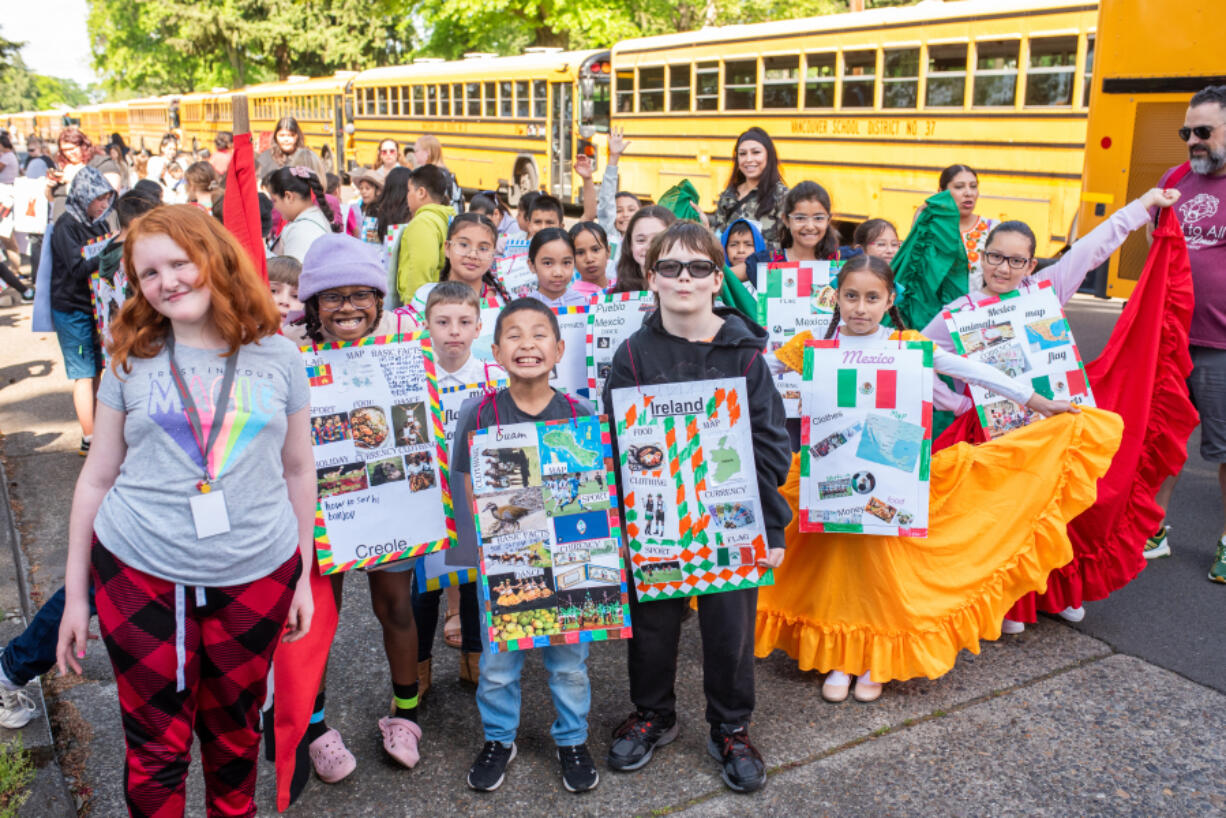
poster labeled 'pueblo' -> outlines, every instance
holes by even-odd
[[[374,567],[450,547],[455,535],[451,497],[447,477],[447,452],[443,444],[443,424],[429,339],[423,333],[362,338],[358,341],[301,347],[311,389],[311,429],[318,481],[318,505],[315,537],[318,563],[322,574]]]
[[[627,535],[634,582],[639,601],[684,597],[773,584],[773,572],[759,568],[757,560],[766,558],[767,546],[753,450],[745,378],[735,378],[613,389],[611,414],[616,425]]]
[[[1044,281],[1037,287],[1016,291],[943,313],[956,351],[963,356],[991,365],[1013,378],[1029,382],[1036,392],[1050,399],[1068,401],[1080,405],[1095,406],[1082,360],[1060,303],[1049,282]],[[1035,414],[995,392],[971,384],[971,392],[983,429],[990,439],[1033,421]]]
[[[799,333],[808,330],[817,341],[823,338],[832,319],[836,300],[835,276],[842,262],[821,261],[773,262],[758,264],[758,323],[768,331],[767,349],[764,356],[774,375],[774,381],[782,396],[787,418],[800,418],[801,375],[794,370],[776,365],[775,352]]]
[[[472,506],[480,545],[481,583],[489,641],[494,652],[631,637],[628,591],[620,546],[620,531],[607,423],[596,415],[565,420],[497,426],[474,431],[471,441]]]
[[[927,537],[932,423],[933,354],[931,342],[883,342],[882,346],[864,349],[840,347],[837,340],[811,342],[805,346],[801,428],[800,531]]]
[[[643,320],[657,308],[654,293],[645,290],[602,295],[595,298],[588,309],[588,330],[586,345],[589,397],[596,406],[598,414],[607,412],[607,407],[600,406],[605,382],[610,372],[614,355],[620,345],[642,326]]]

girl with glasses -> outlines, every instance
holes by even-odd
[[[879,218],[872,218],[858,225],[854,233],[853,240],[855,247],[869,256],[880,258],[890,264],[901,246],[898,234],[893,224],[887,220]]]
[[[757,287],[759,266],[771,262],[838,260],[858,255],[861,250],[840,247],[838,232],[832,225],[831,218],[832,207],[829,193],[817,182],[803,181],[788,191],[783,200],[777,232],[781,249],[767,249],[753,254],[744,261],[745,277]]]
[[[395,168],[399,166],[400,148],[396,140],[392,139],[384,139],[379,144],[376,156],[372,166],[376,171],[382,170],[385,175]]]

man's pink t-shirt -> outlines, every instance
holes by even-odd
[[[1189,335],[1190,345],[1226,349],[1226,176],[1208,176],[1189,171],[1173,186],[1182,193],[1175,208],[1186,239],[1194,287],[1195,303]],[[1165,188],[1176,167],[1164,174],[1158,186]]]

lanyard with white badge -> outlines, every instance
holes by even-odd
[[[174,353],[174,338],[172,332],[167,335],[165,343],[169,358],[172,379],[178,392],[195,441],[200,451],[204,470],[204,479],[196,484],[198,493],[189,500],[198,540],[230,532],[230,525],[223,492],[216,484],[216,477],[210,473],[209,456],[224,425],[224,415],[228,407],[237,367],[237,352],[227,357],[220,391],[214,406],[213,418],[207,442],[204,437],[199,411],[179,370]]]

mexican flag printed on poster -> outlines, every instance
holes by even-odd
[[[762,285],[758,290],[758,323],[768,331],[768,339],[765,357],[769,366],[775,363],[774,352],[803,330],[810,330],[815,340],[823,339],[832,318],[836,302],[835,277],[843,262],[819,261],[773,262],[758,264],[757,281]],[[782,369],[782,373],[773,377],[782,396],[788,418],[800,418],[801,374],[785,367],[771,366],[772,372]]]
[[[692,596],[773,584],[773,573],[756,565],[767,553],[744,377],[614,389],[612,416],[618,444],[627,537],[636,593],[641,601]]]
[[[956,351],[963,356],[988,364],[1016,379],[1029,381],[1035,391],[1047,398],[1089,406],[1095,405],[1083,362],[1061,305],[1047,280],[1035,287],[1015,291],[943,313]],[[1002,396],[973,384],[970,391],[983,428],[990,439],[1031,422],[1035,414]]]
[[[595,297],[588,308],[588,329],[586,341],[589,398],[594,404],[598,414],[606,414],[608,410],[601,406],[603,389],[609,373],[614,355],[620,344],[641,327],[644,319],[657,308],[654,293],[647,291],[637,291],[603,295]]]
[[[927,533],[932,426],[933,348],[931,341],[889,341],[871,349],[840,347],[838,340],[808,342],[804,354],[801,434],[800,531],[924,537]]]
[[[300,347],[308,376],[311,396],[311,431],[318,487],[315,540],[319,569],[323,575],[383,565],[451,547],[455,537],[441,409],[430,342],[426,333],[374,336],[354,341]]]
[[[620,547],[620,530],[608,426],[603,417],[587,416],[566,420],[496,426],[475,431],[471,437],[472,508],[480,547],[480,572],[485,624],[492,652],[524,649],[631,637],[626,575]]]

